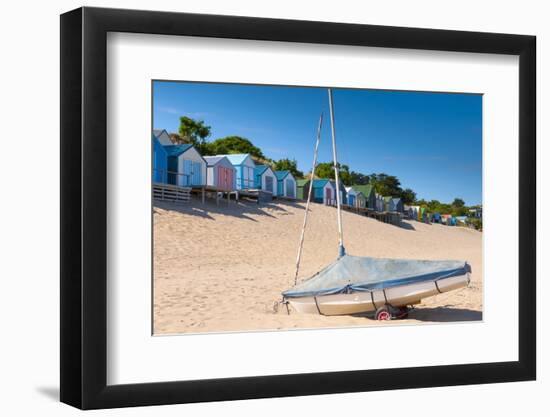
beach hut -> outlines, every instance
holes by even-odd
[[[419,216],[418,220],[421,221],[425,221],[427,215],[426,208],[424,207],[420,207],[419,212]]]
[[[390,197],[384,197],[384,211],[396,211],[391,209],[393,209],[392,198]]]
[[[441,223],[441,217],[440,213],[433,213],[431,218],[432,222],[437,223]]]
[[[385,211],[385,206],[384,197],[381,195],[377,193],[375,193],[375,210],[380,212]]]
[[[304,179],[299,179],[297,180],[296,181],[296,190],[297,188],[296,194],[297,198],[301,200],[307,200],[307,195],[309,191],[309,188],[310,180]]]
[[[355,188],[351,187],[346,187],[347,199],[347,205],[351,206],[352,207],[365,208],[366,206],[366,201],[365,197],[362,192],[356,190]]]
[[[155,183],[167,183],[167,170],[168,158],[167,153],[165,149],[155,135],[152,135],[153,160],[153,164],[152,181]]]
[[[166,146],[174,145],[168,133],[165,129],[154,129],[153,131],[153,135],[157,138],[161,145]]]
[[[473,208],[470,208],[469,211],[469,215],[472,217],[478,218],[482,218],[482,206],[477,206]]]
[[[256,165],[252,159],[250,154],[228,154],[224,155],[215,155],[218,156],[223,156],[227,157],[232,164],[236,170],[236,189],[239,190],[254,189],[255,178],[254,177],[254,172]]]
[[[389,205],[390,211],[398,212],[403,213],[404,209],[404,206],[402,201],[401,198],[396,197],[392,197],[389,201]]]
[[[351,187],[346,187],[347,199],[346,203],[348,206],[355,207],[356,203],[356,196],[357,192]]]
[[[456,216],[455,219],[457,224],[466,225],[467,217],[468,216]]]
[[[409,218],[413,220],[421,220],[421,216],[422,210],[420,206],[416,205],[417,206],[409,206]]]
[[[272,194],[272,196],[277,196],[277,177],[275,173],[270,166],[266,165],[257,165],[254,171],[255,177],[254,175],[255,181],[254,188],[259,189]]]
[[[335,189],[330,180],[326,179],[317,179],[313,181],[313,193],[312,200],[319,203],[326,204],[333,204],[335,196]]]
[[[356,203],[355,207],[364,208],[366,208],[366,205],[367,201],[365,197],[362,192],[358,191],[356,191],[356,195],[355,202]]]
[[[207,164],[206,184],[220,191],[230,191],[235,190],[236,182],[236,171],[235,169],[227,157],[221,156],[206,156],[204,158]]]
[[[394,211],[390,209],[392,208],[391,201],[391,197],[385,196],[383,197],[384,207],[384,211]]]
[[[294,177],[291,172],[287,170],[281,171],[274,171],[277,178],[277,195],[282,196],[287,198],[296,199],[296,181]]]
[[[442,215],[441,216],[441,222],[446,225],[451,226],[453,222],[452,221],[452,215],[448,214],[444,214]]]
[[[369,184],[365,185],[352,185],[351,187],[357,192],[361,192],[366,201],[364,207],[368,208],[372,210],[376,210],[376,194],[373,186]]]
[[[347,194],[346,189],[342,181],[339,181],[340,200],[341,204],[346,204],[347,198]],[[335,191],[336,189],[336,181],[334,180],[330,180],[331,183],[334,189]],[[334,200],[333,204],[336,205],[336,199],[334,196]],[[336,196],[336,194],[333,195]]]
[[[181,145],[176,145],[164,146],[168,157],[168,183],[183,186],[191,186],[200,187],[206,185],[207,164],[205,160],[192,144],[183,144]]]

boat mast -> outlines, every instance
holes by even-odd
[[[313,188],[314,174],[317,163],[318,148],[319,146],[321,131],[323,116],[321,112],[318,127],[316,141],[314,151],[313,161],[310,179],[309,188],[306,206],[305,211],[304,219],[296,262],[295,274],[294,279],[294,285],[296,285],[298,276],[299,268],[302,252],[304,238],[308,215],[311,198],[313,192]]]
[[[335,133],[334,111],[333,106],[333,102],[332,91],[329,87],[328,92],[330,110],[331,126],[332,140],[333,160],[335,176],[336,186],[337,217],[338,225],[338,232],[339,246],[338,253],[340,257],[345,255],[345,250],[343,244],[342,217],[341,212],[340,191],[339,176],[339,172],[337,160],[337,155]]]

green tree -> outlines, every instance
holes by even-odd
[[[355,184],[358,185],[367,185],[369,182],[369,176],[364,174],[353,171],[350,172],[351,181],[351,185]]]
[[[465,201],[460,198],[455,198],[453,202],[452,201],[452,206],[455,207],[460,208],[465,206]]]
[[[451,210],[451,214],[454,216],[467,216],[468,214],[468,208],[464,206],[460,207],[457,207],[453,205]]]
[[[284,170],[290,171],[295,178],[303,178],[304,176],[303,172],[299,171],[297,167],[297,160],[293,159],[284,158],[274,162],[273,165],[273,169],[277,171],[286,171]]]
[[[383,196],[401,196],[402,190],[400,182],[398,178],[394,176],[383,173],[375,174],[374,173],[370,175],[369,181],[374,187],[377,193],[381,194]]]
[[[190,143],[197,147],[201,153],[206,144],[206,138],[210,136],[211,132],[211,127],[206,125],[203,120],[195,120],[186,116],[180,117],[179,135],[183,143]]]
[[[318,163],[315,169],[315,176],[319,178],[334,179],[335,177],[334,169],[333,167],[333,163],[329,162],[321,162],[323,163]]]
[[[189,143],[177,133],[171,133],[169,134],[171,141],[175,144],[182,144]]]
[[[415,205],[422,206],[427,208],[428,206],[428,202],[426,200],[422,199],[415,201]]]
[[[324,162],[318,164],[315,169],[315,174],[318,178],[335,179],[334,166],[332,162]],[[338,163],[337,165],[339,174],[339,178],[344,185],[349,186],[353,184],[353,179],[349,169],[348,165]]]
[[[413,203],[416,199],[416,194],[412,189],[408,188],[401,191],[400,197],[403,203],[409,205]]]
[[[438,213],[440,210],[441,203],[437,200],[432,200],[427,203],[427,206],[431,213]]]
[[[483,227],[482,223],[482,219],[478,218],[469,218],[466,220],[466,224],[471,226],[475,228],[477,230],[482,231]]]
[[[347,186],[351,186],[353,184],[353,180],[348,165],[342,164],[343,165],[338,164],[339,170],[339,177],[343,184]]]
[[[203,151],[203,155],[231,154],[248,153],[254,157],[264,160],[267,160],[261,149],[253,145],[253,144],[249,139],[238,136],[228,136],[223,138],[219,138],[212,142],[205,144]]]

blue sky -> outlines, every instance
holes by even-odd
[[[399,177],[403,188],[412,188],[420,198],[450,202],[456,197],[461,197],[469,205],[482,203],[482,95],[352,89],[333,89],[338,160],[352,170],[366,174],[382,172]],[[328,97],[326,88],[315,88],[155,81],[153,85],[153,125],[156,130],[161,128],[177,133],[180,115],[202,120],[213,129],[210,140],[230,135],[238,135],[249,139],[271,159],[292,158],[297,159],[299,170],[310,172],[318,120],[322,111],[324,118],[319,155],[319,163],[332,160]]]

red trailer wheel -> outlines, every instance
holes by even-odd
[[[384,305],[386,306],[379,307],[376,312],[375,315],[375,319],[381,321],[391,320],[392,316],[392,315],[388,307],[389,306]]]

